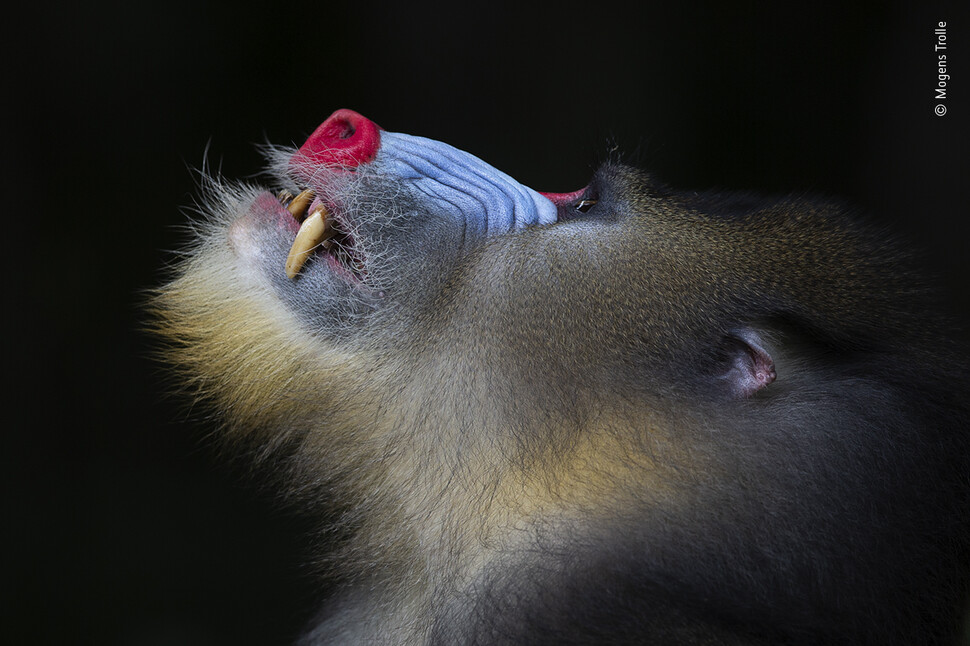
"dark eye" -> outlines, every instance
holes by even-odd
[[[581,213],[585,213],[589,211],[598,201],[594,199],[582,199],[574,204],[574,208]]]

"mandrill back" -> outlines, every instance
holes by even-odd
[[[275,191],[211,181],[208,218],[196,224],[196,240],[154,302],[157,326],[182,385],[218,413],[226,438],[286,464],[280,484],[306,513],[322,521],[321,562],[336,588],[302,643],[515,644],[960,644],[970,595],[970,447],[966,357],[909,252],[829,203],[675,191],[629,166],[604,164],[585,188],[568,194],[537,193],[467,153],[433,140],[385,131],[357,113],[341,109],[326,120],[299,149],[271,149],[268,160]]]

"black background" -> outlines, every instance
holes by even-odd
[[[5,440],[0,446],[3,508],[0,641],[5,643],[178,644],[279,644],[291,642],[312,610],[314,589],[299,536],[305,525],[212,450],[206,419],[161,395],[160,368],[149,359],[150,344],[140,331],[144,290],[159,284],[196,193],[196,174],[208,148],[208,163],[231,179],[255,174],[262,164],[253,144],[299,142],[334,109],[351,106],[387,129],[441,139],[476,154],[539,191],[578,189],[613,147],[678,187],[807,192],[846,198],[927,250],[959,314],[969,311],[967,112],[970,108],[970,30],[954,4],[860,3],[830,9],[712,2],[689,6],[599,2],[534,9],[522,2],[492,2],[464,8],[400,3],[221,4],[176,2],[20,7],[4,24],[4,145]],[[934,116],[935,24],[948,20],[951,80],[945,118]]]

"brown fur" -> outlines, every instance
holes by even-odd
[[[381,294],[340,330],[302,310],[302,300],[263,268],[259,232],[240,217],[256,194],[251,188],[224,189],[194,248],[155,299],[156,320],[182,384],[220,413],[228,437],[282,456],[289,468],[285,484],[311,513],[320,515],[339,539],[326,549],[339,591],[307,642],[458,643],[632,642],[652,636],[656,643],[818,642],[955,637],[956,607],[966,588],[966,483],[965,377],[928,293],[894,243],[848,221],[838,208],[806,202],[745,202],[731,214],[715,212],[734,198],[676,194],[630,168],[607,166],[599,173],[600,213],[480,241],[437,263],[436,250],[410,246],[416,258],[391,268]],[[770,347],[779,380],[749,399],[732,398],[714,379],[725,338],[740,326],[756,328]],[[353,190],[366,194],[366,175]]]

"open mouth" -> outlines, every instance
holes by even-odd
[[[355,282],[363,282],[366,276],[363,256],[345,224],[335,214],[335,209],[326,207],[322,201],[316,197],[312,189],[305,189],[295,196],[289,191],[284,189],[277,196],[280,202],[296,220],[300,226],[285,262],[285,271],[288,278],[296,279],[308,261],[315,256],[326,261],[338,273]]]
[[[359,233],[375,223],[370,205],[363,211],[367,217],[350,219],[350,215],[361,213],[357,207],[344,208],[342,197],[333,202],[331,179],[352,177],[365,166],[371,177],[378,177],[402,189],[424,215],[431,216],[461,236],[461,244],[470,245],[487,237],[535,226],[551,225],[561,220],[566,210],[584,211],[577,203],[583,191],[566,194],[538,193],[470,154],[438,141],[384,130],[368,119],[350,110],[338,110],[322,123],[307,140],[286,162],[285,176],[295,183],[288,186],[296,195],[284,190],[276,197],[300,225],[285,262],[285,273],[290,280],[298,280],[309,263],[324,261],[339,276],[358,286],[367,279],[367,257],[362,249],[372,241],[371,228],[366,236]],[[375,224],[378,230],[385,225],[382,221]]]

